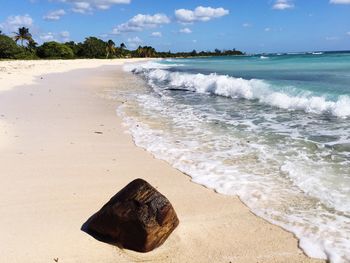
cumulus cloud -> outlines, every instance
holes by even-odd
[[[167,24],[170,23],[170,19],[164,14],[159,13],[154,15],[143,14],[139,14],[135,16],[125,23],[118,25],[113,29],[112,33],[114,34],[118,34],[130,32],[135,32],[142,31],[146,29],[156,28],[157,27],[163,24]]]
[[[70,33],[67,31],[62,31],[57,33],[53,32],[48,32],[40,34],[39,37],[42,42],[56,41],[57,42],[68,42],[70,39]]]
[[[143,41],[137,36],[130,38],[127,39],[127,42],[132,43],[142,43]]]
[[[243,23],[242,26],[243,27],[247,28],[252,26],[252,24],[248,23]]]
[[[205,22],[215,18],[217,18],[228,15],[229,14],[229,10],[227,10],[221,7],[220,8],[216,8],[199,6],[193,10],[185,9],[181,9],[175,10],[175,16],[178,21],[182,23],[192,23],[197,21],[201,21]]]
[[[276,10],[280,10],[293,9],[294,7],[294,3],[290,0],[276,0],[276,1],[273,6],[272,8]]]
[[[92,8],[90,3],[86,2],[76,2],[75,4],[74,2],[74,7],[72,9],[73,12],[83,14],[91,13],[93,9]]]
[[[329,36],[325,38],[327,41],[336,41],[340,39],[339,37],[335,36]]]
[[[271,28],[267,27],[263,30],[266,32],[270,32],[271,30]]]
[[[61,39],[62,42],[68,42],[70,39],[70,32],[68,31],[63,31],[59,33],[59,35]]]
[[[333,4],[350,4],[350,0],[330,0],[330,3]]]
[[[130,0],[59,0],[62,2],[69,3],[73,5],[72,11],[78,13],[86,14],[87,13],[91,13],[94,9],[105,10],[109,9],[111,6],[119,4],[128,4],[132,1]]]
[[[28,14],[24,15],[9,16],[5,21],[0,24],[0,27],[4,32],[11,33],[15,31],[20,27],[29,27],[33,26],[34,21],[33,20]]]
[[[130,48],[134,48],[138,47],[142,42],[143,44],[143,40],[136,36],[136,37],[129,38],[127,39],[128,45]]]
[[[58,41],[55,38],[54,33],[50,32],[46,32],[48,33],[44,33],[39,36],[39,37],[43,42],[56,41]]]
[[[192,30],[188,28],[183,28],[178,31],[181,33],[189,34],[192,33]]]
[[[65,10],[61,9],[57,10],[55,10],[50,12],[43,17],[44,20],[52,21],[56,21],[60,19],[60,18],[66,14]]]
[[[162,37],[162,33],[160,32],[152,32],[151,35],[153,37],[159,37],[157,38]]]

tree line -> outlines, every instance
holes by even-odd
[[[62,43],[51,41],[45,42],[40,46],[33,38],[27,27],[20,27],[13,37],[7,36],[0,31],[0,59],[64,59],[87,58],[97,58],[101,59],[118,58],[146,57],[161,57],[161,58],[176,57],[216,56],[243,55],[243,53],[235,49],[223,51],[216,49],[213,52],[209,51],[198,51],[194,50],[190,52],[178,52],[174,53],[170,51],[166,52],[159,52],[150,46],[140,46],[134,50],[129,50],[125,44],[123,43],[117,46],[113,40],[104,41],[104,40],[94,37],[88,37],[82,42],[77,43],[73,41]]]

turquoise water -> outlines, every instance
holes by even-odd
[[[289,87],[293,87],[292,95],[295,95],[306,92],[311,92],[318,95],[323,95],[331,99],[335,99],[340,95],[350,95],[350,53],[323,53],[319,55],[306,54],[296,55],[265,55],[232,57],[218,57],[204,58],[185,60],[178,60],[178,63],[183,63],[182,71],[189,71],[198,73],[209,74],[215,72],[218,74],[228,75],[237,78],[266,80],[272,85],[274,90],[284,90]],[[162,63],[171,65],[171,60]]]
[[[248,56],[161,60],[125,66],[125,70],[133,72],[141,84],[131,90],[118,93],[128,101],[118,110],[128,124],[136,143],[190,176],[194,182],[201,184],[227,195],[238,195],[254,213],[294,233],[299,239],[300,246],[309,256],[328,259],[332,262],[349,262],[350,240],[350,53],[339,53],[280,54]]]

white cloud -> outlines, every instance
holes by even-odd
[[[269,27],[265,27],[263,30],[266,32],[282,32],[283,30],[283,28],[281,27],[271,27],[273,28]]]
[[[182,33],[188,34],[192,33],[192,30],[188,28],[182,28],[184,29],[180,29],[179,32]]]
[[[350,4],[350,0],[330,0],[330,3],[333,4]]]
[[[72,11],[78,13],[86,14],[87,13],[91,13],[94,9],[105,10],[109,9],[111,6],[119,4],[128,4],[132,1],[130,0],[60,0],[61,2],[70,3],[73,5]]]
[[[179,22],[184,23],[192,23],[198,21],[204,21],[202,22],[208,21],[212,19],[221,17],[229,14],[229,10],[227,10],[221,7],[220,8],[216,8],[199,6],[193,10],[185,9],[181,9],[175,10],[175,16]]]
[[[60,19],[60,18],[66,14],[65,10],[61,9],[57,10],[55,10],[50,12],[43,17],[44,20],[52,21],[56,21]]]
[[[62,31],[58,33],[50,32],[40,34],[39,37],[42,42],[56,41],[57,42],[68,42],[70,39],[70,33],[67,31]]]
[[[128,45],[130,48],[134,48],[138,47],[142,42],[143,44],[143,42],[140,38],[136,36],[137,37],[129,38],[127,39]]]
[[[251,27],[252,27],[252,24],[248,23],[243,23],[242,26],[246,28]]]
[[[193,43],[197,43],[197,40],[192,40]]]
[[[85,2],[78,2],[76,3],[75,3],[73,8],[72,9],[73,12],[78,13],[85,14],[90,13],[92,12],[92,8],[90,4],[91,3]]]
[[[33,20],[28,14],[24,15],[20,15],[12,16],[7,17],[7,18],[4,22],[0,24],[0,26],[4,32],[9,33],[11,33],[18,30],[19,27],[29,27],[33,26],[34,21]]]
[[[62,42],[68,42],[70,39],[70,32],[66,31],[63,31],[59,33],[59,35],[61,39]]]
[[[106,40],[110,38],[108,37],[111,35],[107,34],[103,34],[99,35],[99,37]]]
[[[39,37],[43,42],[56,41],[54,34],[51,32],[47,32],[49,33],[44,33],[39,36]]]
[[[276,2],[274,4],[272,8],[276,10],[280,10],[293,9],[294,7],[294,2],[293,4],[292,0],[276,0]]]
[[[170,23],[170,19],[165,15],[160,13],[153,15],[143,14],[139,14],[135,16],[125,23],[119,25],[114,28],[112,32],[114,34],[119,34],[123,33],[132,32],[142,31],[146,29],[156,28],[157,27],[163,24],[167,24]]]
[[[153,37],[162,37],[162,33],[160,32],[152,32],[151,35]]]
[[[350,32],[349,30],[346,34],[349,36],[350,36]]]
[[[340,39],[339,37],[335,36],[330,36],[326,37],[326,40],[329,41],[336,41]]]
[[[136,36],[132,38],[129,38],[126,40],[130,43],[142,43],[143,41],[138,37]]]

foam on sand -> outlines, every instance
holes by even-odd
[[[113,101],[103,99],[110,96],[110,91],[134,91],[135,81],[134,77],[119,71],[119,67],[105,67],[97,69],[77,71],[56,75],[44,75],[44,80],[32,86],[19,87],[14,90],[0,93],[0,115],[5,113],[4,122],[11,124],[11,135],[20,135],[4,149],[0,148],[0,189],[2,201],[0,208],[0,225],[5,226],[1,231],[0,241],[1,247],[0,262],[50,262],[56,261],[78,262],[207,262],[209,257],[212,262],[256,262],[257,260],[283,262],[287,256],[291,262],[318,262],[303,255],[298,248],[296,239],[289,233],[271,225],[251,214],[237,198],[220,195],[188,182],[188,178],[181,173],[136,147],[116,116],[114,111],[120,97]],[[128,251],[120,251],[111,246],[90,238],[79,230],[85,219],[128,182],[139,177],[154,183],[161,191],[167,195],[181,215],[181,227],[163,246],[151,253],[139,254]],[[46,74],[42,61],[37,61],[37,73]],[[63,63],[78,63],[75,61],[49,61],[53,65]],[[11,72],[19,77],[24,68],[19,68]],[[197,246],[209,240],[211,246]],[[100,64],[87,59],[84,63]],[[246,235],[253,231],[255,235]],[[104,133],[96,135],[96,131]]]
[[[350,101],[348,96],[341,96],[334,100],[311,93],[296,94],[293,89],[274,87],[266,80],[235,78],[227,75],[209,74],[195,74],[181,71],[169,65],[158,67],[157,63],[130,66],[126,69],[140,75],[148,84],[144,91],[128,94],[127,99],[132,107],[127,103],[121,106],[119,112],[133,135],[135,143],[151,152],[156,158],[165,160],[191,177],[193,181],[226,195],[237,195],[254,213],[295,234],[300,240],[300,247],[311,257],[331,260],[331,262],[344,263],[350,260],[347,253],[350,249],[350,221],[348,215],[350,211],[349,199],[350,195],[349,167],[350,161],[348,153],[349,141],[348,132],[350,128],[346,119],[350,114]]]

